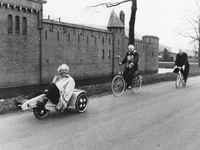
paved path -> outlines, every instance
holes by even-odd
[[[164,73],[168,73],[173,72],[173,69],[169,68],[159,68],[158,70],[158,74]]]
[[[45,120],[38,120],[34,117],[32,112],[19,113],[0,116],[0,150],[25,150],[29,149],[46,150],[63,150],[67,149],[72,150],[152,150],[200,150],[200,94],[199,90],[200,84],[200,77],[193,77],[188,79],[188,85],[179,89],[175,88],[174,82],[165,82],[151,85],[143,86],[140,93],[134,94],[127,90],[121,97],[115,97],[111,95],[90,99],[90,103],[87,111],[82,114],[77,114],[74,108],[67,110],[64,114],[52,113]]]

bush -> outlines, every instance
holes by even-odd
[[[174,62],[159,62],[158,67],[159,68],[174,68]]]

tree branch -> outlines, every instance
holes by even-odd
[[[178,30],[177,33],[182,36],[184,37],[191,38],[195,40],[199,40],[198,39],[197,37],[192,35],[192,34]]]
[[[194,13],[190,12],[187,12],[187,16],[184,17],[184,18],[186,21],[187,22],[183,25],[188,28],[183,28],[180,30],[179,28],[177,31],[178,34],[184,37],[186,37],[192,39],[192,40],[194,44],[194,41],[198,42],[200,37],[200,30],[199,32],[200,28],[199,24],[200,22],[199,23],[200,20],[200,16],[199,12],[196,13],[192,12]],[[197,2],[197,7],[200,8],[198,2],[199,1],[195,1]]]
[[[92,8],[99,7],[99,6],[103,6],[104,8],[104,6],[108,8],[117,6],[123,3],[129,2],[133,0],[122,0],[124,1],[116,2],[109,2],[97,4],[98,5],[88,6],[86,9],[88,10]]]

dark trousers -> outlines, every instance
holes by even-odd
[[[182,75],[183,73],[183,78],[185,82],[187,82],[188,74],[187,72],[183,71]]]
[[[43,90],[40,90],[38,89],[36,90],[24,98],[29,100],[42,94],[44,94],[48,93]]]
[[[132,86],[132,81],[134,76],[134,72],[135,73],[137,69],[133,67],[134,68],[125,68],[124,72],[123,73],[123,77],[125,80],[127,84],[127,88],[129,86]]]
[[[50,99],[53,104],[58,104],[60,96],[60,94],[59,90],[55,84],[56,83],[51,83],[48,88],[48,90],[46,96],[49,100]]]
[[[55,84],[56,83],[51,83],[48,88],[48,91],[46,92],[42,90],[36,90],[25,98],[27,99],[31,99],[42,94],[46,94],[46,98],[52,100],[50,101],[54,104],[58,104],[60,96],[59,90]],[[45,103],[48,101],[43,102]]]

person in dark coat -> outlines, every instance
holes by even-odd
[[[132,85],[132,81],[135,73],[138,69],[139,54],[138,53],[135,49],[136,48],[132,45],[129,45],[128,48],[129,51],[126,54],[122,62],[118,63],[121,65],[122,64],[126,64],[125,67],[125,69],[123,73],[123,77],[125,80],[127,84],[127,88],[130,89],[131,89]]]
[[[178,55],[177,53],[176,57],[174,71],[172,72],[177,73],[178,73],[179,69],[176,67],[181,67],[183,68],[182,71],[183,76],[184,84],[186,84],[189,73],[189,66],[191,65],[189,65],[187,53],[183,52],[180,48]]]

